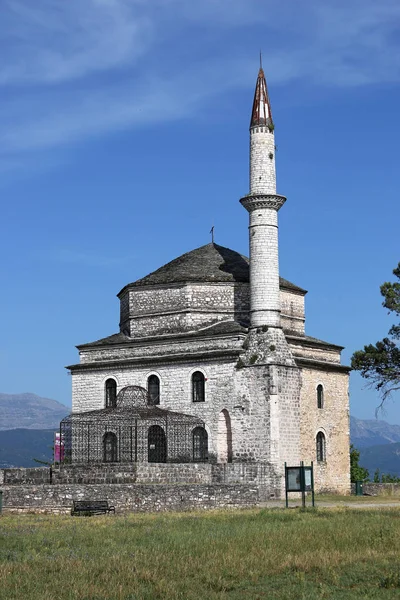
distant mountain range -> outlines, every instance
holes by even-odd
[[[38,396],[32,393],[13,394],[8,394],[0,393],[0,431],[21,428],[36,430],[58,428],[60,422],[70,411],[66,406],[54,400]]]
[[[362,467],[368,469],[370,478],[372,481],[376,469],[379,469],[381,475],[386,474],[395,475],[400,478],[400,442],[395,443],[389,443],[382,445],[377,445],[360,449],[360,458],[359,462]]]
[[[54,431],[58,430],[60,421],[70,412],[66,406],[54,400],[27,393],[11,395],[0,393],[0,468],[15,466],[25,467],[38,466],[34,459],[51,462],[53,454],[52,450],[54,435]],[[362,420],[351,416],[350,424],[351,441],[360,452],[360,464],[369,470],[371,479],[377,467],[382,472],[400,476],[400,425],[392,425],[380,420]]]
[[[352,417],[350,419],[350,435],[352,444],[359,450],[366,447],[400,442],[400,425],[392,425],[384,421],[375,419],[373,420],[363,420]]]
[[[24,429],[11,429],[13,430],[0,431],[0,468],[21,467],[37,467],[44,466],[33,459],[36,459],[46,462],[52,462],[53,458],[54,433],[55,429],[48,430],[44,429],[40,430]]]

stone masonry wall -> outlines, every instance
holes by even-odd
[[[250,318],[252,327],[267,326],[280,326],[280,299],[278,245],[278,212],[273,208],[261,207],[250,209],[249,215],[250,219],[249,228],[250,256],[251,271],[250,284],[251,311]]]
[[[363,483],[363,493],[367,495],[376,496],[389,496],[400,497],[400,484],[391,483],[385,484],[379,483]],[[352,493],[355,493],[355,484],[352,484]]]
[[[38,485],[43,484],[51,484],[51,471],[49,467],[38,467],[36,468],[10,468],[0,469],[0,484],[9,485],[20,485],[25,484],[29,485],[34,484]]]
[[[281,324],[285,332],[291,332],[298,335],[303,335],[305,330],[305,303],[303,294],[296,293],[281,289],[280,292]]]
[[[255,194],[261,193],[266,194],[276,194],[275,153],[275,146],[274,133],[265,126],[258,127],[252,127],[250,131],[250,193]]]
[[[247,283],[212,283],[202,284],[191,283],[182,285],[154,286],[147,288],[133,288],[129,290],[129,310],[127,314],[125,294],[121,300],[125,301],[121,308],[121,330],[128,330],[131,337],[146,337],[165,334],[180,333],[203,327],[225,320],[237,320],[241,322],[247,320],[249,307],[248,288]]]
[[[135,342],[117,345],[98,347],[96,346],[91,349],[81,349],[80,354],[80,364],[90,364],[97,368],[96,363],[121,360],[130,360],[142,363],[147,362],[150,364],[155,358],[159,363],[162,360],[171,362],[171,357],[181,356],[185,356],[196,353],[201,354],[216,350],[219,351],[229,351],[232,349],[240,350],[242,344],[244,339],[244,335],[220,337],[211,335],[206,335],[208,331],[204,331],[204,336],[193,338],[166,340],[161,339],[156,344],[144,341],[140,343]]]
[[[110,504],[115,506],[117,513],[129,511],[142,512],[149,512],[193,510],[203,510],[217,508],[232,508],[256,506],[259,502],[259,491],[257,485],[172,485],[108,484],[89,485],[69,484],[71,485],[9,486],[3,486],[3,503],[4,511],[59,512],[69,512],[72,506],[73,500],[108,500]]]
[[[256,484],[267,488],[270,482],[271,472],[271,465],[264,463],[232,463],[228,464],[202,463],[183,463],[179,464],[151,463],[114,463],[110,464],[101,463],[97,464],[77,464],[35,468],[30,469],[22,468],[4,469],[0,470],[0,481],[2,485],[9,486],[55,484],[124,484],[128,483],[153,484]]]
[[[350,493],[350,475],[349,448],[350,444],[349,417],[348,373],[303,368],[301,371],[302,383],[300,407],[301,415],[301,458],[307,464],[314,460],[314,470],[315,488],[317,492],[327,491],[346,494]],[[319,430],[325,435],[326,443],[326,461],[317,463],[316,450],[316,437]],[[319,384],[323,385],[324,395],[323,409],[317,407],[317,388]]]
[[[233,446],[239,443],[239,438],[246,434],[239,429],[242,412],[236,397],[234,386],[234,376],[237,359],[231,360],[209,361],[190,361],[188,356],[188,362],[184,364],[174,364],[156,365],[154,369],[150,367],[132,368],[122,368],[117,366],[90,372],[77,372],[72,375],[73,387],[73,411],[77,412],[104,408],[104,387],[107,377],[113,377],[117,383],[117,391],[128,385],[136,385],[147,387],[147,380],[150,374],[156,374],[160,380],[160,407],[193,415],[201,418],[205,422],[209,437],[209,455],[216,455],[218,431],[218,418],[221,411],[225,410],[229,413],[232,423]],[[192,402],[192,394],[191,375],[198,370],[202,371],[205,376],[205,402]]]

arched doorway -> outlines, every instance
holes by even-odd
[[[166,462],[167,458],[167,445],[166,436],[164,431],[162,427],[158,425],[154,425],[149,428],[148,433],[148,462]]]
[[[115,433],[111,432],[106,432],[103,437],[103,458],[104,462],[118,462],[118,450],[117,437]]]
[[[193,439],[193,458],[194,462],[206,462],[208,459],[208,436],[207,432],[204,427],[199,426],[194,429],[192,433]]]
[[[218,462],[221,463],[232,462],[232,439],[231,420],[228,411],[225,409],[220,412],[218,422],[217,448]]]

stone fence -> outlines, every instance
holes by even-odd
[[[363,483],[363,492],[365,495],[378,496],[400,496],[400,483]],[[355,484],[352,484],[352,493],[355,493]]]
[[[201,484],[205,485],[222,484],[255,484],[261,486],[268,497],[275,497],[281,483],[274,470],[269,464],[249,463],[212,464],[204,463],[119,463],[107,464],[82,464],[64,465],[56,467],[16,468],[0,470],[0,484],[7,486],[58,484],[83,484],[87,485],[104,484]]]
[[[93,485],[65,484],[42,485],[12,485],[3,487],[3,512],[30,512],[69,513],[72,506],[73,500],[108,500],[110,505],[114,505],[117,512],[149,512],[199,510],[218,508],[235,508],[256,506],[259,502],[259,486],[242,484],[232,485],[221,484],[209,485],[173,485],[163,484],[155,485],[127,484],[103,484]]]
[[[267,499],[280,497],[280,481],[272,466],[267,464],[236,463],[224,464],[190,463],[116,463],[112,464],[78,464],[49,467],[6,469],[0,470],[0,483],[3,494],[3,506],[5,511],[24,512],[69,512],[73,500],[86,499],[106,499],[120,511],[162,511],[255,506]]]

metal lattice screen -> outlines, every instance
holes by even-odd
[[[64,461],[76,463],[125,462],[197,462],[208,459],[208,450],[203,443],[201,454],[197,443],[199,427],[204,429],[204,422],[195,417],[162,409],[156,406],[149,406],[148,390],[137,386],[130,386],[120,391],[116,400],[116,407],[81,413],[73,413],[61,421],[60,432],[64,447]]]

